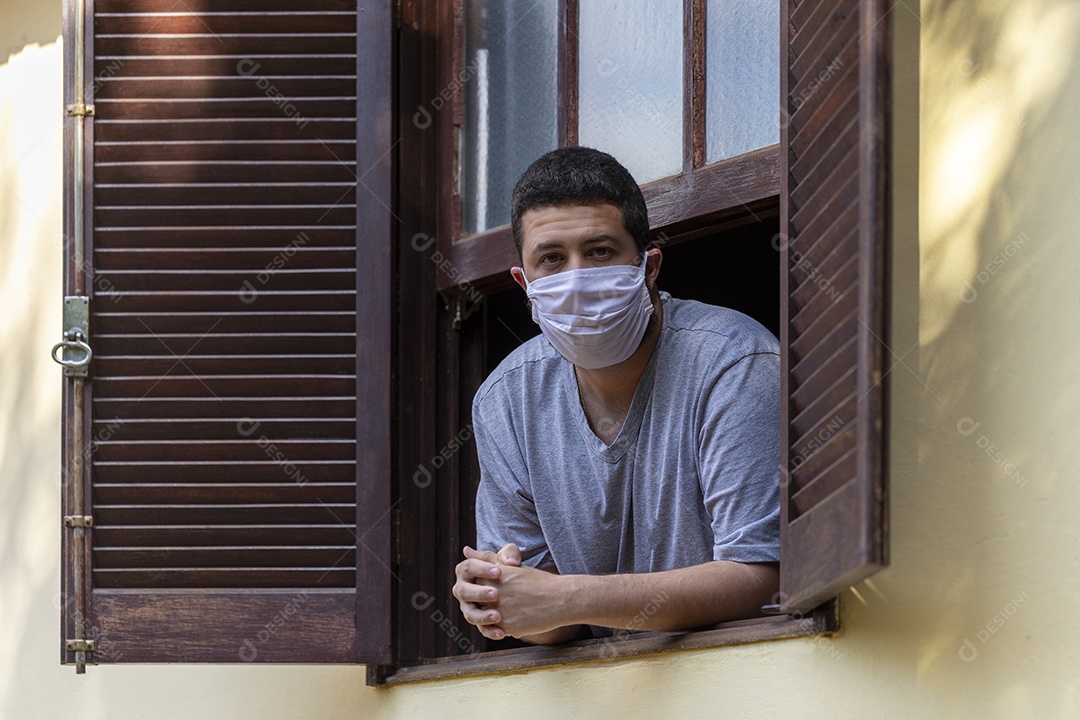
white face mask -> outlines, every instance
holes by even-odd
[[[653,311],[653,305],[645,284],[646,256],[641,265],[615,265],[566,271],[527,282],[526,294],[532,304],[532,318],[540,327],[545,337],[561,355],[576,366],[586,369],[594,369],[611,366],[629,358],[640,344]]]

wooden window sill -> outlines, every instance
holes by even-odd
[[[415,664],[398,667],[388,674],[380,668],[369,667],[368,685],[394,685],[415,682],[519,671],[537,668],[648,655],[685,650],[730,646],[779,639],[835,633],[839,628],[838,600],[833,599],[806,616],[781,615],[727,622],[702,631],[637,633],[609,638],[583,640],[556,646],[542,646],[519,648],[428,660]]]

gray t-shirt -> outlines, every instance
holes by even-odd
[[[779,344],[758,322],[736,311],[661,295],[664,311],[660,340],[641,378],[621,431],[609,447],[591,431],[580,403],[573,367],[540,335],[513,351],[483,383],[473,401],[473,422],[482,473],[476,503],[478,549],[497,550],[511,541],[520,547],[525,565],[556,568],[560,574],[597,574],[660,571],[720,560],[756,562],[779,561]]]

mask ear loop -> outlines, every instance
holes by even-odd
[[[524,265],[518,266],[520,267],[522,278],[524,279],[526,287],[525,288],[525,292],[527,293],[529,288],[531,284],[527,277],[525,270]]]
[[[652,291],[648,286],[649,281],[647,273],[647,265],[649,248],[646,249],[643,255],[642,268],[644,279],[643,285],[650,304],[650,308],[652,307],[653,299]],[[656,311],[654,310],[650,310],[650,314]]]

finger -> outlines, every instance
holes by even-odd
[[[461,603],[461,611],[467,622],[481,629],[495,625],[502,621],[501,614],[496,610],[488,608],[481,608],[471,603]]]
[[[498,591],[496,588],[465,582],[458,581],[452,588],[452,593],[460,602],[481,603],[494,603],[498,601]]]
[[[466,582],[470,582],[475,579],[479,578],[496,579],[500,576],[501,572],[497,564],[477,559],[468,559],[461,562],[456,566],[455,570],[457,578]]]
[[[487,638],[495,640],[502,640],[505,636],[505,632],[497,626],[478,626],[478,628],[483,635]]]
[[[511,543],[504,546],[498,553],[498,560],[504,564],[515,566],[521,566],[521,554],[520,550],[516,544]]]

